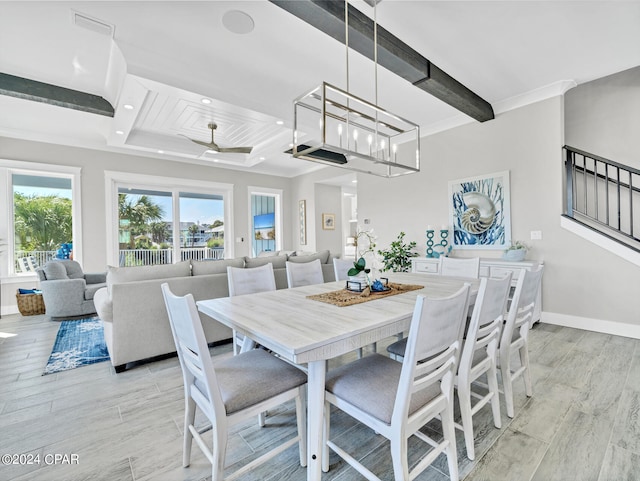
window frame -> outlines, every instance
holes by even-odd
[[[126,188],[147,189],[168,192],[172,194],[172,211],[175,232],[176,218],[179,224],[180,215],[179,196],[180,192],[197,193],[219,195],[223,196],[224,210],[224,237],[230,241],[228,245],[225,240],[225,257],[230,258],[234,257],[233,214],[233,184],[158,176],[116,171],[105,171],[105,207],[107,259],[107,264],[113,266],[119,266],[118,237],[118,188]],[[174,263],[180,260],[180,256],[173,256]],[[176,249],[176,236],[174,236],[173,248]]]
[[[0,159],[0,182],[3,187],[2,192],[6,207],[5,209],[0,209],[0,238],[4,244],[3,248],[0,252],[0,257],[6,256],[6,261],[1,263],[0,270],[0,277],[31,280],[36,278],[36,274],[16,272],[15,265],[11,262],[14,258],[15,250],[14,208],[13,189],[13,175],[25,175],[71,179],[72,205],[72,238],[74,259],[82,264],[83,254],[82,229],[81,168],[69,166],[4,159]]]

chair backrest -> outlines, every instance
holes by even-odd
[[[302,263],[286,262],[286,270],[288,286],[289,288],[324,283],[322,267],[319,259],[312,260],[314,261]]]
[[[276,284],[272,264],[269,262],[262,266],[251,268],[241,268],[228,266],[227,271],[229,294],[230,297],[248,294],[253,294],[261,292],[276,291]]]
[[[406,421],[412,398],[421,391],[440,381],[441,393],[449,399],[453,397],[453,383],[461,348],[462,337],[468,309],[470,284],[466,283],[463,287],[449,297],[437,299],[429,299],[421,295],[417,297],[409,332],[401,374],[392,417],[392,424]]]
[[[439,269],[440,275],[471,278],[479,278],[480,259],[479,257],[469,258],[454,258],[441,256],[440,258]]]
[[[458,373],[468,373],[472,366],[475,352],[487,346],[491,343],[494,350],[497,348],[502,330],[509,291],[510,291],[512,274],[510,272],[502,278],[481,278],[479,289],[476,299],[466,335],[458,369]]]
[[[348,276],[347,272],[354,266],[354,260],[352,259],[338,258],[334,258],[333,260],[335,279],[337,281],[348,280]]]
[[[529,330],[533,321],[533,314],[535,309],[544,269],[544,265],[540,265],[534,270],[521,269],[520,273],[509,309],[500,342],[501,356],[503,355],[503,350],[514,341],[520,337],[527,338]]]
[[[192,293],[181,297],[174,295],[166,282],[161,287],[183,375],[185,399],[192,398],[203,412],[211,419],[222,420],[226,415],[224,404],[217,383],[215,372],[208,348],[204,332]]]

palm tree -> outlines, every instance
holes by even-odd
[[[191,224],[188,229],[188,231],[191,235],[191,247],[194,247],[196,235],[200,232],[200,228],[199,224]]]
[[[167,223],[163,221],[158,222],[154,222],[149,225],[152,239],[156,244],[160,244],[166,241],[166,240],[169,235],[169,229]]]
[[[129,244],[130,248],[134,248],[134,240],[136,236],[148,234],[151,230],[150,224],[161,220],[164,214],[163,208],[153,202],[148,196],[142,195],[134,202],[132,198],[127,194],[120,193],[118,198],[119,208],[119,216],[120,220],[128,220],[130,233],[129,240]]]

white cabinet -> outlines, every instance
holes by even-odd
[[[530,270],[534,269],[541,263],[537,261],[509,261],[493,258],[481,258],[480,263],[480,277],[502,277],[511,271],[512,275],[512,287],[515,287],[517,279],[522,269]],[[439,259],[435,258],[412,258],[412,272],[418,273],[439,274]],[[534,317],[534,322],[540,321],[541,303],[541,295],[542,289],[539,290]]]

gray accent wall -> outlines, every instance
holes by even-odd
[[[83,243],[83,269],[88,272],[104,271],[107,263],[106,227],[105,218],[105,171],[131,172],[141,174],[233,184],[233,200],[234,238],[243,238],[244,242],[235,242],[236,239],[226,239],[234,243],[235,256],[249,256],[251,249],[248,229],[250,212],[248,201],[248,186],[256,186],[283,190],[283,227],[284,249],[291,249],[288,243],[292,236],[292,225],[285,220],[292,218],[291,180],[283,177],[255,174],[185,162],[175,162],[158,158],[140,157],[115,153],[5,138],[0,137],[0,158],[14,160],[81,167],[81,180]]]
[[[570,146],[640,169],[640,66],[622,72],[579,85],[565,94],[565,134],[566,144]]]
[[[428,224],[438,226],[449,223],[448,181],[506,170],[510,170],[512,240],[524,240],[531,248],[526,258],[545,262],[543,294],[543,318],[552,319],[554,315],[567,316],[589,319],[640,325],[640,302],[637,294],[640,278],[638,267],[561,228],[560,221],[562,210],[562,154],[564,122],[563,115],[564,97],[556,97],[498,115],[494,121],[469,124],[423,138],[421,142],[421,172],[396,179],[385,179],[367,175],[358,175],[358,223],[370,218],[370,225],[378,236],[378,246],[385,249],[401,230],[407,233],[406,241],[414,240],[418,243],[420,255],[425,255],[425,231]],[[456,250],[452,255],[463,256],[501,257],[502,251]],[[531,230],[542,230],[543,240],[529,241]]]

